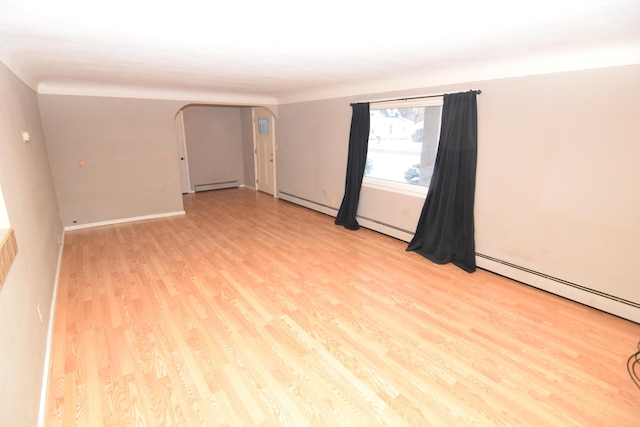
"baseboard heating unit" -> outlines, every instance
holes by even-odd
[[[640,324],[640,304],[611,294],[537,271],[480,253],[476,253],[476,262],[478,267],[545,291],[585,305],[635,322]]]
[[[398,239],[404,241],[409,242],[413,236],[413,232],[400,228],[390,224],[360,215],[357,215],[356,218],[359,224],[363,227]],[[320,203],[284,192],[279,192],[279,198],[299,205],[331,216],[336,217],[338,212],[338,208],[328,205]]]
[[[476,253],[476,261],[477,267],[503,276],[524,284],[600,310],[635,322],[640,324],[640,304],[611,294],[525,267],[481,253]],[[369,218],[358,215],[357,220],[361,226],[401,240],[407,242],[411,241],[414,232],[406,230]],[[333,217],[337,216],[338,209],[334,206],[324,204],[283,192],[279,192],[279,198]]]
[[[195,184],[195,192],[209,191],[230,188],[234,188],[239,187],[239,180],[233,180],[231,181],[223,181],[211,183],[201,184]]]

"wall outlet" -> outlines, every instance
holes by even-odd
[[[41,304],[38,304],[37,309],[38,313],[41,323],[43,323],[43,316],[41,306]]]
[[[336,200],[337,199],[333,198],[331,200],[331,205],[334,206],[336,205]]]

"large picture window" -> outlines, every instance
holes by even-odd
[[[432,175],[436,157],[440,130],[442,106],[443,101],[441,97],[391,103],[387,102],[370,104],[370,128],[367,159],[363,184],[369,186],[379,186],[388,189],[422,193],[426,194]]]

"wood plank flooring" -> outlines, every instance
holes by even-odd
[[[405,243],[365,229],[354,232],[334,225],[332,218],[244,188],[185,195],[185,216],[66,232],[55,320],[46,419],[46,426],[542,426],[640,426],[640,392],[626,371],[626,359],[638,349],[640,325],[586,307],[483,271],[469,274],[451,265],[438,266],[411,252],[405,252]]]

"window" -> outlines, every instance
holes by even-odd
[[[267,117],[258,117],[258,133],[261,134],[269,134],[270,132],[270,125],[269,118]]]
[[[0,287],[1,289],[6,278],[13,261],[15,258],[18,250],[14,232],[10,227],[9,219],[5,207],[5,205],[2,190],[0,187]]]
[[[370,104],[370,129],[367,160],[365,171],[364,185],[389,189],[396,191],[425,194],[430,182],[435,162],[440,131],[443,97],[438,97],[392,103],[386,102]]]

